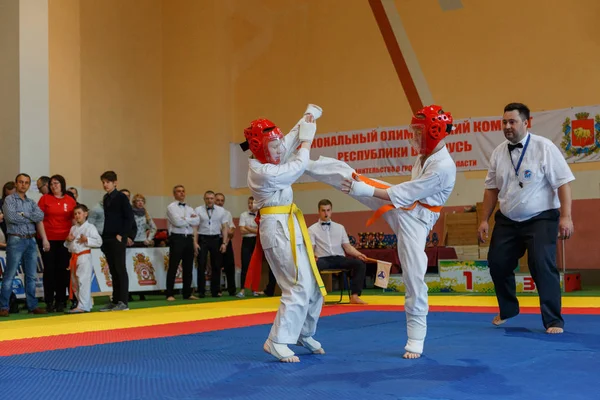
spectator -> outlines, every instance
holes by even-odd
[[[2,190],[2,195],[0,199],[0,228],[4,234],[5,238],[7,235],[7,230],[6,223],[4,220],[4,216],[2,212],[2,208],[3,206],[4,200],[7,196],[12,194],[16,192],[15,182],[11,181],[6,183],[5,183]]]
[[[77,202],[71,197],[66,195],[66,185],[64,177],[60,175],[53,175],[50,179],[50,193],[44,195],[39,199],[38,205],[44,216],[40,231],[42,239],[46,238],[49,243],[49,250],[41,252],[44,266],[43,282],[44,286],[44,297],[46,304],[46,311],[63,313],[67,302],[66,292],[69,284],[69,274],[68,270],[70,257],[68,249],[63,245],[72,226],[73,212]]]
[[[220,282],[223,256],[227,249],[229,228],[228,223],[228,218],[225,211],[222,207],[215,206],[215,195],[213,191],[206,191],[204,195],[205,205],[196,208],[194,214],[199,217],[198,233],[197,244],[199,241],[198,270],[198,277],[197,275],[199,296],[204,298],[205,286],[205,273],[209,253],[210,253],[211,275],[211,283],[210,285],[212,297],[221,297],[221,286]]]
[[[130,237],[134,221],[132,209],[127,196],[116,189],[117,185],[117,174],[113,171],[106,171],[101,176],[102,185],[106,193],[103,200],[103,204],[105,219],[104,228],[102,236],[103,243],[101,248],[106,258],[112,279],[113,294],[111,302],[99,311],[120,311],[129,310],[128,304],[129,294],[129,284],[128,275],[126,267],[126,254],[127,238]]]
[[[134,240],[137,235],[137,225],[135,221],[133,221],[132,224],[130,236],[127,239],[127,246],[130,247],[134,245]],[[121,189],[120,192],[126,195],[129,202],[131,202],[131,192],[127,189]]]
[[[43,213],[34,201],[28,198],[26,194],[30,187],[31,179],[29,175],[22,173],[15,178],[17,192],[6,197],[3,206],[3,212],[6,219],[8,233],[6,267],[4,272],[0,294],[0,316],[9,317],[9,301],[12,291],[13,281],[20,264],[25,274],[25,287],[27,307],[30,314],[46,314],[46,310],[39,308],[36,293],[37,263],[37,246],[35,238],[36,230],[36,224],[41,223],[44,217]]]
[[[78,205],[78,190],[74,187],[69,187],[67,190],[66,194],[71,196],[77,203]]]
[[[243,212],[240,216],[239,221],[240,230],[242,234],[241,259],[242,263],[241,276],[241,289],[237,295],[237,297],[241,298],[245,297],[245,281],[248,268],[256,243],[256,236],[258,227],[255,221],[256,213],[253,205],[254,199],[251,195],[248,199],[248,210]]]
[[[135,222],[137,229],[137,233],[134,239],[134,247],[151,247],[155,244],[153,240],[157,230],[157,228],[153,220],[145,208],[146,200],[142,194],[136,194],[133,198],[132,204]]]
[[[51,179],[47,176],[40,176],[36,182],[37,187],[40,194],[42,195],[50,193],[49,183]]]
[[[236,227],[233,223],[232,213],[224,208],[225,200],[224,194],[220,193],[215,193],[215,205],[222,207],[226,213],[229,227],[227,239],[228,243],[226,251],[223,255],[223,268],[226,275],[227,283],[227,288],[230,296],[236,296],[235,271],[235,263],[232,242]]]
[[[167,215],[169,235],[169,264],[167,274],[166,291],[167,301],[175,301],[174,292],[175,279],[180,261],[182,266],[182,277],[183,281],[182,292],[183,299],[195,300],[199,298],[192,295],[193,263],[194,255],[198,253],[197,230],[199,219],[193,208],[185,203],[186,192],[183,185],[176,185],[173,189],[173,194],[174,200],[167,208]],[[205,285],[203,281],[204,285],[199,287],[199,296],[203,298],[205,295]],[[198,278],[200,284],[201,278]]]
[[[103,233],[105,216],[104,215],[104,210],[103,201],[100,201],[90,210],[88,218],[88,222],[94,225],[101,236]]]

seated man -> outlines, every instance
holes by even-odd
[[[355,304],[368,304],[360,298],[365,278],[367,257],[354,248],[350,243],[345,229],[343,225],[331,221],[332,207],[331,201],[327,199],[323,199],[318,203],[319,221],[312,225],[309,230],[319,271],[330,269],[340,269],[350,271],[352,276],[351,285],[351,292],[350,303]],[[346,254],[354,258],[346,257]]]

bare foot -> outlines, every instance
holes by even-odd
[[[276,344],[268,340],[263,346],[263,350],[277,358],[280,362],[289,363],[296,363],[300,362],[299,357],[294,354],[287,346],[283,345],[286,348],[281,348],[281,351],[286,351],[292,354],[286,356],[282,356],[276,349]]]
[[[561,334],[564,332],[563,328],[557,327],[549,327],[548,329],[547,327],[546,333],[551,334]]]
[[[492,324],[496,326],[499,326],[503,324],[507,321],[506,319],[504,320],[500,318],[500,315],[496,315],[492,321]]]
[[[325,354],[325,352],[323,348],[319,348],[321,349],[318,349],[312,352],[314,354]]]
[[[364,305],[368,304],[368,303],[362,300],[357,294],[352,294],[350,298],[350,304],[364,304]]]
[[[421,354],[409,352],[407,350],[403,356],[404,359],[416,359],[421,357]]]
[[[170,296],[165,300],[170,301],[172,301],[170,302],[177,300],[172,296]]]
[[[193,295],[191,295],[186,299],[191,300],[198,300],[199,298]]]

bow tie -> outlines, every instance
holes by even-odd
[[[512,152],[514,149],[519,148],[523,148],[523,144],[522,143],[512,144],[509,143],[508,146],[509,152]]]
[[[179,202],[178,205],[180,206],[184,206],[185,208],[186,204],[186,203]]]
[[[213,207],[208,207],[205,209],[209,210],[213,210],[215,208]]]
[[[322,227],[323,225],[328,226],[330,226],[331,222],[321,222]]]
[[[249,215],[252,216],[256,216],[256,213],[250,212],[249,211]]]

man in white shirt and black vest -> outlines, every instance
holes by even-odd
[[[223,255],[226,251],[229,240],[229,231],[228,218],[225,211],[222,207],[215,205],[215,193],[212,191],[207,191],[204,195],[205,205],[195,208],[195,214],[199,217],[198,236],[198,243],[200,247],[198,258],[198,289],[200,297],[204,297],[205,285],[205,273],[208,254],[210,253],[211,267],[211,281],[210,288],[212,297],[221,297],[221,292],[220,281],[223,258]]]
[[[483,218],[478,230],[479,238],[483,243],[488,238],[488,220],[499,201],[499,210],[495,215],[495,224],[488,254],[488,263],[497,296],[500,312],[491,322],[496,326],[519,314],[519,303],[517,297],[514,271],[518,265],[518,261],[528,250],[528,265],[539,294],[542,319],[547,333],[554,334],[563,333],[564,321],[561,315],[561,299],[560,276],[556,264],[556,250],[557,238],[564,239],[570,238],[574,230],[571,214],[571,193],[570,182],[575,179],[563,155],[554,143],[543,137],[528,132],[530,110],[524,104],[512,103],[505,107],[502,122],[504,134],[507,139],[494,150],[485,182]]]
[[[256,211],[254,208],[254,197],[250,196],[248,199],[248,209],[240,215],[239,222],[240,231],[242,234],[241,257],[242,264],[241,273],[241,288],[237,296],[241,298],[245,297],[245,281],[248,268],[256,243],[256,238],[258,230],[258,226],[255,220],[256,218]]]
[[[176,185],[173,189],[174,201],[167,206],[167,216],[169,236],[169,265],[167,273],[166,294],[168,301],[175,301],[174,288],[177,271],[180,261],[182,265],[182,278],[183,282],[182,291],[182,295],[183,299],[195,300],[199,298],[192,295],[193,260],[197,250],[197,245],[196,238],[199,220],[193,208],[185,203],[186,192],[184,185]],[[204,297],[204,286],[199,288],[199,296]]]
[[[309,227],[309,231],[319,271],[330,269],[340,269],[350,271],[352,276],[351,285],[351,292],[350,303],[355,304],[367,304],[360,297],[364,283],[367,257],[352,246],[349,241],[348,235],[343,225],[331,221],[332,209],[332,202],[326,198],[318,202],[319,219],[316,223]],[[354,257],[355,258],[346,257],[346,255]]]
[[[225,273],[227,281],[227,289],[230,296],[236,296],[235,271],[235,262],[232,242],[236,227],[233,222],[232,214],[224,208],[225,201],[225,197],[223,193],[215,193],[215,204],[223,208],[226,214],[228,225],[228,243],[226,251],[223,255],[223,269]]]

